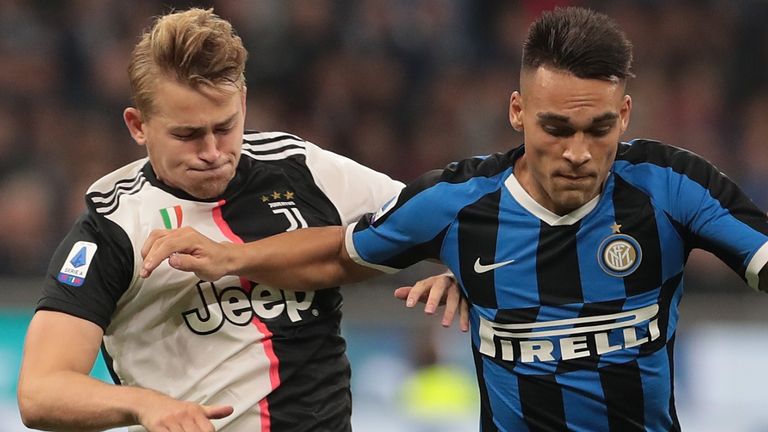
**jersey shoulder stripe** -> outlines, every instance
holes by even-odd
[[[498,175],[509,169],[512,165],[513,160],[520,148],[518,148],[506,153],[498,153],[490,155],[474,157],[451,163],[441,170],[433,170],[424,174],[403,189],[397,197],[397,202],[387,208],[387,212],[377,215],[374,226],[378,226],[385,222],[390,215],[395,213],[405,204],[424,191],[442,183],[457,185],[473,180],[478,181],[485,179],[492,182],[499,182]],[[364,224],[361,228],[368,225]]]
[[[635,140],[620,144],[614,168],[617,174],[630,183],[645,190],[654,189],[654,196],[659,196],[679,188],[692,193],[687,193],[680,199],[667,199],[666,201],[677,205],[691,196],[699,196],[702,191],[712,198],[719,206],[759,231],[768,234],[762,223],[756,222],[762,220],[764,215],[734,182],[709,162],[693,152],[673,146],[650,140]],[[675,182],[679,185],[674,188],[667,186]]]
[[[142,170],[142,169],[149,159],[143,158],[120,168],[105,176],[93,183],[86,193],[86,199],[90,202],[97,213],[104,215],[110,214],[116,210],[121,196],[134,194],[141,190],[148,181]]]
[[[257,160],[280,160],[295,155],[301,155],[306,156],[306,143],[303,139],[291,134],[280,132],[246,132],[244,135],[243,149],[243,154]]]

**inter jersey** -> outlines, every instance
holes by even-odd
[[[656,142],[639,140],[618,145],[618,154],[600,195],[567,215],[559,216],[542,207],[523,189],[514,176],[514,163],[525,151],[524,145],[507,153],[466,160],[428,174],[406,188],[378,212],[365,217],[347,230],[346,248],[357,262],[384,270],[397,270],[427,258],[438,258],[452,270],[471,305],[471,338],[481,397],[481,430],[486,431],[667,431],[680,429],[675,411],[673,388],[673,351],[680,299],[683,293],[683,269],[691,248],[702,248],[715,254],[757,289],[759,273],[768,259],[768,224],[765,213],[757,209],[738,187],[709,163],[690,152]]]
[[[302,227],[347,224],[380,207],[386,199],[400,191],[402,183],[286,133],[246,133],[235,177],[221,197],[202,201],[159,181],[147,159],[138,160],[96,181],[86,193],[87,209],[54,254],[38,309],[61,311],[94,322],[104,329],[103,350],[114,379],[119,384],[151,388],[179,399],[208,405],[225,404],[235,406],[234,415],[213,422],[219,431],[344,431],[350,429],[350,372],[340,327],[342,298],[337,288],[302,293],[278,289],[231,276],[212,282],[201,281],[193,274],[172,269],[165,261],[146,279],[139,278],[141,247],[152,230],[190,226],[216,241],[247,242]]]

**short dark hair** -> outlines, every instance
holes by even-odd
[[[548,66],[567,71],[582,79],[621,80],[634,76],[630,71],[632,60],[632,45],[624,33],[613,20],[604,14],[580,7],[566,7],[544,12],[539,19],[531,24],[523,50],[522,69],[535,69],[541,66]]]

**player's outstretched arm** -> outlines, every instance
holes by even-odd
[[[224,418],[233,412],[232,406],[202,406],[194,403],[179,401],[154,391],[135,387],[110,385],[88,376],[95,360],[101,343],[103,332],[96,324],[67,314],[50,311],[37,311],[28,328],[18,386],[18,402],[23,423],[30,428],[48,430],[101,430],[117,427],[141,424],[150,432],[176,430],[207,432],[215,431],[210,419]]]
[[[461,293],[455,278],[447,273],[426,278],[417,282],[412,286],[407,286],[396,289],[394,293],[395,297],[406,302],[406,307],[414,307],[418,302],[425,303],[424,312],[429,315],[434,314],[439,306],[444,304],[445,308],[441,322],[444,327],[451,327],[457,311],[459,312],[459,329],[464,332],[469,331],[469,318],[468,303]]]
[[[343,226],[307,228],[283,233],[260,240],[243,244],[213,241],[189,226],[171,230],[153,230],[141,250],[143,261],[139,276],[147,278],[166,258],[171,267],[184,271],[193,272],[203,280],[214,281],[225,275],[235,275],[278,288],[299,291],[315,290],[360,281],[378,275],[380,271],[357,264],[350,257],[345,248]]]

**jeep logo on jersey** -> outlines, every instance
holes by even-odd
[[[251,323],[255,316],[264,320],[275,320],[285,313],[292,323],[303,320],[301,312],[309,310],[312,305],[314,295],[314,291],[304,292],[285,291],[261,285],[255,286],[249,294],[239,287],[227,287],[218,292],[214,283],[201,281],[196,286],[199,306],[181,313],[188,327],[195,333],[205,335],[217,331],[226,321],[239,326],[245,326]],[[310,314],[317,316],[318,310],[312,309]]]
[[[661,335],[658,326],[658,305],[654,304],[638,309],[612,314],[528,323],[502,324],[480,317],[479,335],[480,339],[480,353],[507,361],[519,361],[525,363],[564,360],[601,355],[620,350],[639,346],[656,339]],[[647,336],[638,338],[638,330]]]
[[[616,233],[605,238],[598,249],[598,261],[603,271],[612,276],[617,277],[624,277],[633,273],[639,266],[642,260],[642,251],[638,242],[631,236],[621,233]]]

